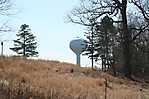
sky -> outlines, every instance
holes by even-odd
[[[37,49],[39,53],[39,58],[51,60],[57,60],[63,62],[67,62],[75,64],[76,62],[76,57],[74,53],[70,50],[69,45],[70,41],[77,38],[77,37],[84,38],[84,29],[86,29],[82,26],[71,23],[66,22],[66,16],[74,7],[78,6],[79,2],[79,0],[13,0],[14,8],[16,11],[17,9],[17,14],[13,15],[9,20],[10,25],[13,27],[14,31],[6,34],[0,37],[0,39],[5,40],[5,39],[10,40],[12,40],[16,38],[16,34],[22,24],[27,24],[29,25],[31,29],[33,34],[37,37]],[[7,55],[13,55],[14,53],[8,48],[13,47],[13,42],[11,41],[7,41],[9,42],[4,42],[4,54]],[[81,56],[81,65],[84,66],[89,66],[90,64],[90,60],[86,57],[88,56]]]

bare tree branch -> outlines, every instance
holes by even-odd
[[[139,32],[134,36],[132,40],[134,40],[132,41],[136,40],[136,38],[140,35],[142,34],[140,33],[143,33],[147,30],[149,31],[148,26],[149,28],[149,24],[145,25],[147,26],[142,26],[138,29],[139,28],[132,28],[130,29],[139,30]],[[146,29],[146,28],[147,28],[147,29]]]
[[[141,4],[142,3],[138,0],[131,0],[131,4],[132,2],[141,12],[146,21],[149,23],[149,14],[144,8]]]

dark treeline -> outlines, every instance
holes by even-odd
[[[133,74],[139,76],[143,75],[144,76],[149,74],[149,20],[149,13],[148,15],[149,9],[149,4],[147,0],[81,0],[80,7],[76,8],[74,8],[70,14],[68,16],[69,20],[74,23],[83,25],[87,27],[87,31],[85,33],[87,39],[88,47],[86,50],[85,55],[87,55],[91,58],[92,57],[97,62],[102,61],[102,70],[106,71],[112,69],[112,71],[113,69],[115,76],[117,71],[120,71],[124,73],[126,77],[131,78]]]

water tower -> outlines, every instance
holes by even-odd
[[[77,61],[76,64],[80,65],[80,54],[86,49],[87,45],[85,41],[86,40],[80,39],[75,39],[70,42],[70,47],[72,51],[76,54]]]

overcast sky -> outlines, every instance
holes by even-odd
[[[16,31],[7,35],[1,37],[1,39],[9,39],[11,40],[16,38],[15,34],[18,30],[22,24],[28,24],[30,27],[34,35],[37,36],[38,48],[39,54],[39,58],[42,58],[52,60],[57,60],[66,62],[75,63],[76,58],[74,53],[70,50],[69,45],[69,44],[71,40],[76,38],[77,37],[84,38],[84,27],[82,26],[70,23],[66,23],[65,20],[66,15],[76,6],[78,6],[79,2],[79,0],[13,0],[14,2],[15,7],[14,8],[18,10],[18,13],[12,17],[11,18],[10,22],[13,27]],[[13,52],[9,50],[9,47],[13,47],[13,42],[5,42],[4,52],[6,55],[10,55],[14,54]],[[86,57],[82,56],[82,65],[86,66],[90,64],[90,60]]]

